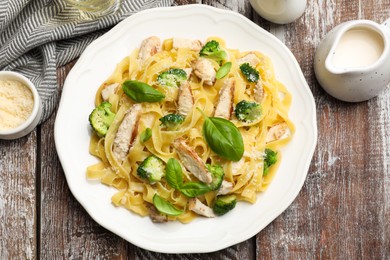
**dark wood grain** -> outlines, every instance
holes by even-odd
[[[388,131],[389,99],[388,90],[377,98],[364,103],[350,104],[338,101],[326,94],[316,81],[312,65],[316,46],[329,30],[341,22],[361,18],[372,19],[378,22],[384,21],[389,13],[390,1],[380,3],[373,1],[360,2],[356,1],[322,1],[308,2],[306,13],[296,22],[285,26],[285,32],[282,38],[298,60],[316,100],[319,137],[317,148],[304,186],[296,200],[283,214],[257,235],[257,258],[294,259],[298,258],[311,259],[315,258],[326,259],[388,259],[390,255],[389,226],[389,170],[388,166],[389,144]]]
[[[35,257],[37,249],[37,244],[36,223],[37,219],[36,202],[36,169],[38,160],[36,143],[38,143],[37,136],[37,131],[33,131],[30,135],[16,140],[8,141],[0,140],[0,259],[17,259],[21,258],[30,259]]]
[[[316,101],[318,128],[318,144],[304,186],[296,199],[288,209],[254,237],[223,250],[207,254],[161,254],[138,248],[96,224],[71,194],[65,179],[54,145],[54,132],[55,112],[47,121],[26,137],[12,141],[0,141],[0,259],[211,259],[384,259],[390,259],[390,88],[377,97],[367,102],[351,104],[338,101],[326,94],[316,81],[313,69],[313,59],[316,46],[329,30],[341,22],[362,18],[383,22],[390,14],[390,0],[347,1],[343,0],[324,1],[316,0],[308,1],[305,14],[293,23],[285,25],[275,25],[257,15],[246,0],[176,0],[175,5],[202,3],[239,12],[275,35],[289,47],[300,65]],[[61,87],[73,63],[58,69],[58,80]]]

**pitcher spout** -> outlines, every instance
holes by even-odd
[[[340,75],[345,73],[349,70],[346,68],[342,68],[334,66],[333,60],[334,58],[334,53],[332,52],[330,52],[327,57],[325,61],[325,69],[331,74],[336,75]]]
[[[336,75],[341,75],[350,72],[354,69],[344,65],[346,64],[342,64],[336,60],[337,58],[335,50],[337,46],[335,42],[335,45],[332,47],[325,60],[325,64],[324,65],[326,70],[331,74]]]

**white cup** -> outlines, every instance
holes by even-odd
[[[285,24],[290,23],[294,21],[300,17],[304,12],[307,4],[307,0],[250,0],[250,3],[257,13],[264,18],[274,23],[281,24]]]
[[[21,124],[14,128],[8,129],[0,129],[0,139],[4,139],[8,140],[15,139],[22,137],[30,133],[38,124],[41,117],[42,111],[42,105],[41,100],[36,88],[31,81],[24,76],[18,73],[9,71],[0,71],[0,80],[13,80],[18,81],[25,85],[25,86],[29,88],[33,96],[34,102],[32,111],[28,118]]]

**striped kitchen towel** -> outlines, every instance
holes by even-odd
[[[89,44],[117,23],[132,14],[145,9],[172,5],[174,0],[121,0],[120,8],[116,13],[101,17],[97,19],[86,19],[84,14],[80,13],[77,9],[66,4],[61,0],[0,0],[0,70],[9,70],[22,73],[36,85],[43,104],[43,112],[40,124],[51,115],[59,100],[59,89],[57,84],[56,69],[78,57]]]

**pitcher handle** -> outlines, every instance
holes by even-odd
[[[390,33],[390,18],[389,18],[383,23],[381,24],[388,29]]]

